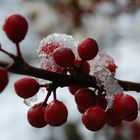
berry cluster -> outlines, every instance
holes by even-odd
[[[55,99],[47,105],[47,101],[50,94],[48,93],[44,102],[38,103],[31,107],[28,112],[27,115],[28,120],[31,125],[35,127],[40,128],[45,126],[48,124],[52,126],[59,126],[65,123],[67,119],[68,113],[66,106],[60,101],[56,99]],[[29,77],[24,77],[18,80],[14,83],[15,92],[16,92],[18,96],[25,99],[30,98],[36,94],[37,94],[38,91],[40,87],[39,83],[33,78]]]
[[[88,38],[79,43],[78,48],[78,53],[81,59],[82,60],[75,59],[75,55],[71,48],[62,47],[58,47],[52,46],[53,49],[45,49],[45,52],[51,54],[49,53],[53,53],[51,55],[56,64],[60,67],[62,67],[63,71],[65,71],[65,73],[70,72],[68,73],[72,75],[88,73],[90,72],[90,66],[87,60],[91,60],[92,59],[97,55],[98,51],[98,46],[95,40]],[[51,88],[51,86],[48,86],[48,93],[44,102],[37,104],[30,108],[27,115],[28,120],[31,125],[38,128],[43,127],[48,124],[52,126],[59,126],[65,123],[67,119],[68,113],[66,106],[60,101],[56,99],[56,92],[55,94],[56,87]],[[38,92],[39,88],[39,84],[35,79],[27,77],[25,77],[16,81],[14,85],[16,93],[21,97],[25,99],[30,98],[36,94]],[[76,97],[75,95],[76,103],[79,102],[84,110],[95,104],[93,98],[92,100],[93,95],[92,90],[86,88],[82,90],[77,95]],[[98,104],[104,105],[106,109],[107,102],[105,98],[99,98],[97,104]],[[54,100],[48,104],[47,101],[49,97],[52,92],[54,93]],[[81,94],[82,92],[84,97],[83,98]],[[90,55],[87,57],[86,53]],[[104,101],[104,104],[102,104],[102,101]],[[87,94],[83,93],[86,92],[87,92]],[[79,104],[79,108],[81,107]],[[80,98],[81,95],[81,100]]]
[[[102,128],[105,124],[106,123],[110,126],[115,127],[113,126],[117,126],[121,124],[123,120],[126,121],[132,121],[136,119],[138,114],[138,106],[136,101],[132,96],[125,94],[119,93],[114,95],[114,96],[111,107],[107,107],[107,102],[105,94],[100,94],[96,92],[93,90],[86,88],[81,88],[69,87],[70,92],[73,94],[74,94],[76,105],[77,103],[77,108],[82,115],[82,121],[86,128],[92,131],[96,131]]]
[[[27,117],[29,122],[32,126],[37,128],[41,128],[47,125],[48,123],[51,126],[59,126],[63,124],[67,121],[68,111],[66,107],[61,101],[57,100],[54,100],[51,102],[47,105],[46,105],[42,103],[36,104],[32,107],[29,110],[27,114]]]
[[[61,73],[60,75],[75,77],[81,76],[91,76],[92,78],[96,78],[97,82],[94,88],[85,87],[82,85],[76,85],[68,84],[70,93],[74,96],[77,108],[82,115],[82,121],[86,128],[92,131],[96,131],[101,129],[106,123],[110,126],[115,126],[120,125],[122,121],[132,121],[136,119],[138,114],[138,107],[137,103],[135,99],[129,95],[123,94],[121,89],[115,89],[119,87],[114,77],[117,67],[114,62],[113,59],[106,55],[99,53],[99,48],[97,43],[94,39],[90,38],[86,38],[78,43],[78,44],[74,42],[72,37],[64,34],[53,34],[45,39],[49,42],[44,42],[44,38],[41,44],[38,53],[40,57],[43,57],[43,62],[42,68],[53,73]],[[14,85],[15,91],[17,95],[24,99],[29,99],[36,95],[40,88],[45,87],[47,93],[46,97],[43,102],[37,103],[30,108],[27,114],[28,122],[33,126],[39,128],[43,127],[47,125],[56,126],[62,125],[67,121],[68,113],[67,107],[62,102],[58,100],[56,94],[56,90],[60,85],[54,81],[50,83],[41,84],[35,79],[31,77],[23,77],[15,82]],[[4,50],[0,46],[0,51],[6,54],[14,60],[13,65],[8,66],[7,69],[8,70],[15,68],[23,70],[27,75],[28,68],[34,68],[28,66],[22,56],[20,51],[19,44],[24,38],[26,34],[28,29],[28,25],[26,19],[22,16],[18,14],[13,14],[8,17],[5,22],[3,28],[7,36],[10,40],[16,44],[17,50],[17,56],[11,54]],[[0,92],[4,90],[8,82],[8,77],[7,72],[4,68],[0,68]],[[53,100],[48,104],[48,100],[51,94],[53,94]],[[77,46],[76,51],[72,48],[70,48],[73,46]],[[94,67],[94,73],[95,74],[91,75],[91,71]],[[90,65],[92,60],[94,62],[94,66]],[[103,62],[101,58],[105,58]],[[96,62],[97,60],[101,60],[97,63]],[[26,65],[24,69],[21,68]],[[19,68],[17,66],[22,66]],[[112,90],[111,85],[113,88]]]

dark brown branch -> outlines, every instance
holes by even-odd
[[[118,80],[119,84],[122,86],[125,91],[133,91],[140,92],[140,83],[132,82],[120,80]]]
[[[33,67],[27,64],[26,62],[22,61],[17,63],[17,62],[10,66],[7,70],[10,72],[18,74],[33,76],[39,78],[51,81],[53,82],[60,87],[63,87],[73,85],[80,85],[92,87],[96,87],[96,79],[94,77],[87,75],[83,75],[75,76],[67,75],[59,73],[52,72],[44,70],[40,68]],[[6,63],[5,63],[1,61],[0,64],[0,66],[5,67],[6,67],[10,64]]]
[[[18,74],[27,75],[43,79],[48,80],[54,82],[57,86],[62,87],[73,85],[89,87],[93,87],[96,88],[97,86],[96,82],[96,78],[92,76],[88,75],[76,75],[78,76],[67,75],[59,73],[52,72],[44,70],[43,69],[34,67],[27,64],[27,63],[23,61],[19,62],[21,61],[14,63],[8,68],[8,71],[14,73]],[[140,83],[131,82],[127,81],[118,80],[119,84],[123,87],[124,90],[129,91],[135,91],[140,92]],[[10,64],[0,61],[0,66],[5,68],[6,67]]]

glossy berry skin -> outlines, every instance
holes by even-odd
[[[52,126],[59,126],[63,124],[67,121],[68,113],[68,111],[65,105],[61,102],[57,100],[55,100],[53,101],[46,106],[44,116],[47,123]]]
[[[28,30],[28,24],[26,20],[22,15],[18,14],[11,14],[13,15],[9,15],[6,20],[3,26],[3,30],[4,30],[8,38],[15,43],[18,43],[24,39]]]
[[[100,107],[91,107],[83,114],[82,119],[82,121],[85,126],[88,130],[94,131],[98,131],[99,130],[105,125],[106,119],[106,114],[104,110]]]
[[[75,56],[73,52],[70,48],[61,47],[56,49],[55,49],[53,53],[53,58],[54,60],[59,66],[64,67],[69,67],[73,65],[74,64]]]
[[[29,77],[25,77],[23,78],[22,78],[18,80],[14,83],[15,93],[16,91],[17,95],[23,98],[29,98],[33,96],[38,92],[39,88],[39,83],[33,78]]]
[[[39,128],[41,128],[47,125],[46,121],[45,121],[44,117],[45,105],[44,107],[43,103],[38,103],[40,104],[37,104],[30,108],[27,114],[27,118],[29,123],[34,127]]]
[[[0,67],[0,92],[2,92],[5,88],[8,83],[8,75],[6,70]]]
[[[136,119],[138,114],[138,106],[136,101],[132,96],[125,94],[116,94],[114,98],[113,105],[113,109],[114,113],[120,117],[122,119],[126,121],[132,121]]]
[[[87,38],[83,40],[78,44],[78,53],[81,59],[85,61],[93,59],[97,54],[98,52],[98,46],[97,42],[93,39],[89,38]]]
[[[96,103],[96,99],[94,91],[90,89],[86,88],[82,88],[78,90],[75,95],[75,100],[76,104],[83,107],[87,109],[88,108],[91,106],[95,105]]]
[[[112,108],[108,108],[106,112],[106,123],[110,126],[114,127],[120,125],[122,123],[122,119],[120,117],[119,119],[119,115],[118,117],[114,112]]]

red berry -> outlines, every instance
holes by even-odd
[[[109,71],[115,73],[116,71],[117,66],[113,63],[109,63],[106,67]]]
[[[8,16],[3,26],[3,30],[4,30],[8,38],[15,43],[18,43],[24,39],[26,34],[28,30],[28,24],[26,20],[22,15],[18,14],[13,14],[9,16]]]
[[[87,109],[88,108],[91,106],[95,105],[96,104],[96,100],[95,93],[93,90],[86,88],[82,88],[78,90],[75,95],[75,100],[77,104],[78,105],[83,107]]]
[[[83,40],[78,44],[78,53],[81,59],[86,61],[87,60],[91,60],[92,59],[97,55],[98,51],[98,46],[97,42],[93,39],[89,38],[87,38]]]
[[[43,103],[38,103],[40,104],[37,104],[30,108],[27,114],[27,118],[29,123],[34,127],[39,128],[41,128],[47,125],[47,124],[44,118],[44,114],[45,106],[43,106]]]
[[[25,77],[23,78],[22,78],[18,80],[14,83],[14,87],[17,94],[19,96],[23,98],[29,98],[33,96],[38,92],[39,88],[39,83],[33,78],[29,77]]]
[[[138,106],[136,101],[132,96],[125,94],[116,94],[114,98],[113,105],[113,109],[115,114],[119,116],[120,118],[126,121],[131,121],[135,120],[138,114]]]
[[[122,121],[121,117],[120,119],[119,116],[117,116],[114,112],[112,108],[108,108],[106,112],[106,123],[110,126],[114,126],[112,127],[120,125]]]
[[[8,75],[6,70],[0,67],[0,92],[2,92],[5,88],[8,83]]]
[[[85,62],[84,60],[83,65],[81,69],[82,73],[87,73],[87,75],[90,71],[90,66],[88,62],[86,60]],[[83,62],[80,60],[75,60],[74,64],[76,67],[80,67],[80,64]]]
[[[80,69],[80,72],[86,74],[88,74],[90,71],[90,66],[88,62],[86,61],[84,61],[82,66],[81,69],[80,66],[82,62],[82,60],[76,60],[75,59],[74,64],[78,69],[79,67]],[[74,68],[72,66],[69,70],[69,73],[72,75],[76,74],[76,72]]]
[[[85,126],[88,130],[95,131],[97,131],[101,129],[104,125],[106,121],[106,114],[104,110],[100,107],[91,107],[83,114],[82,119],[82,121]]]
[[[52,126],[59,126],[63,124],[67,121],[68,112],[66,106],[61,102],[57,100],[55,100],[53,101],[46,106],[44,116],[47,123]]]
[[[81,88],[83,87],[77,86],[69,86],[68,88],[71,94],[73,95]]]
[[[74,64],[75,56],[72,50],[69,48],[60,47],[60,48],[55,49],[53,53],[53,57],[56,63],[61,66],[64,67],[68,67],[73,65]]]
[[[85,107],[77,105],[77,107],[78,111],[82,114],[85,113],[86,109]]]

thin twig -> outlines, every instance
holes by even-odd
[[[43,100],[43,105],[46,105],[49,98],[51,94],[51,91],[48,91],[48,92],[44,101]]]
[[[1,46],[0,44],[0,51],[7,55],[8,56],[15,61],[16,60],[16,56],[15,56],[12,54],[4,50]]]

